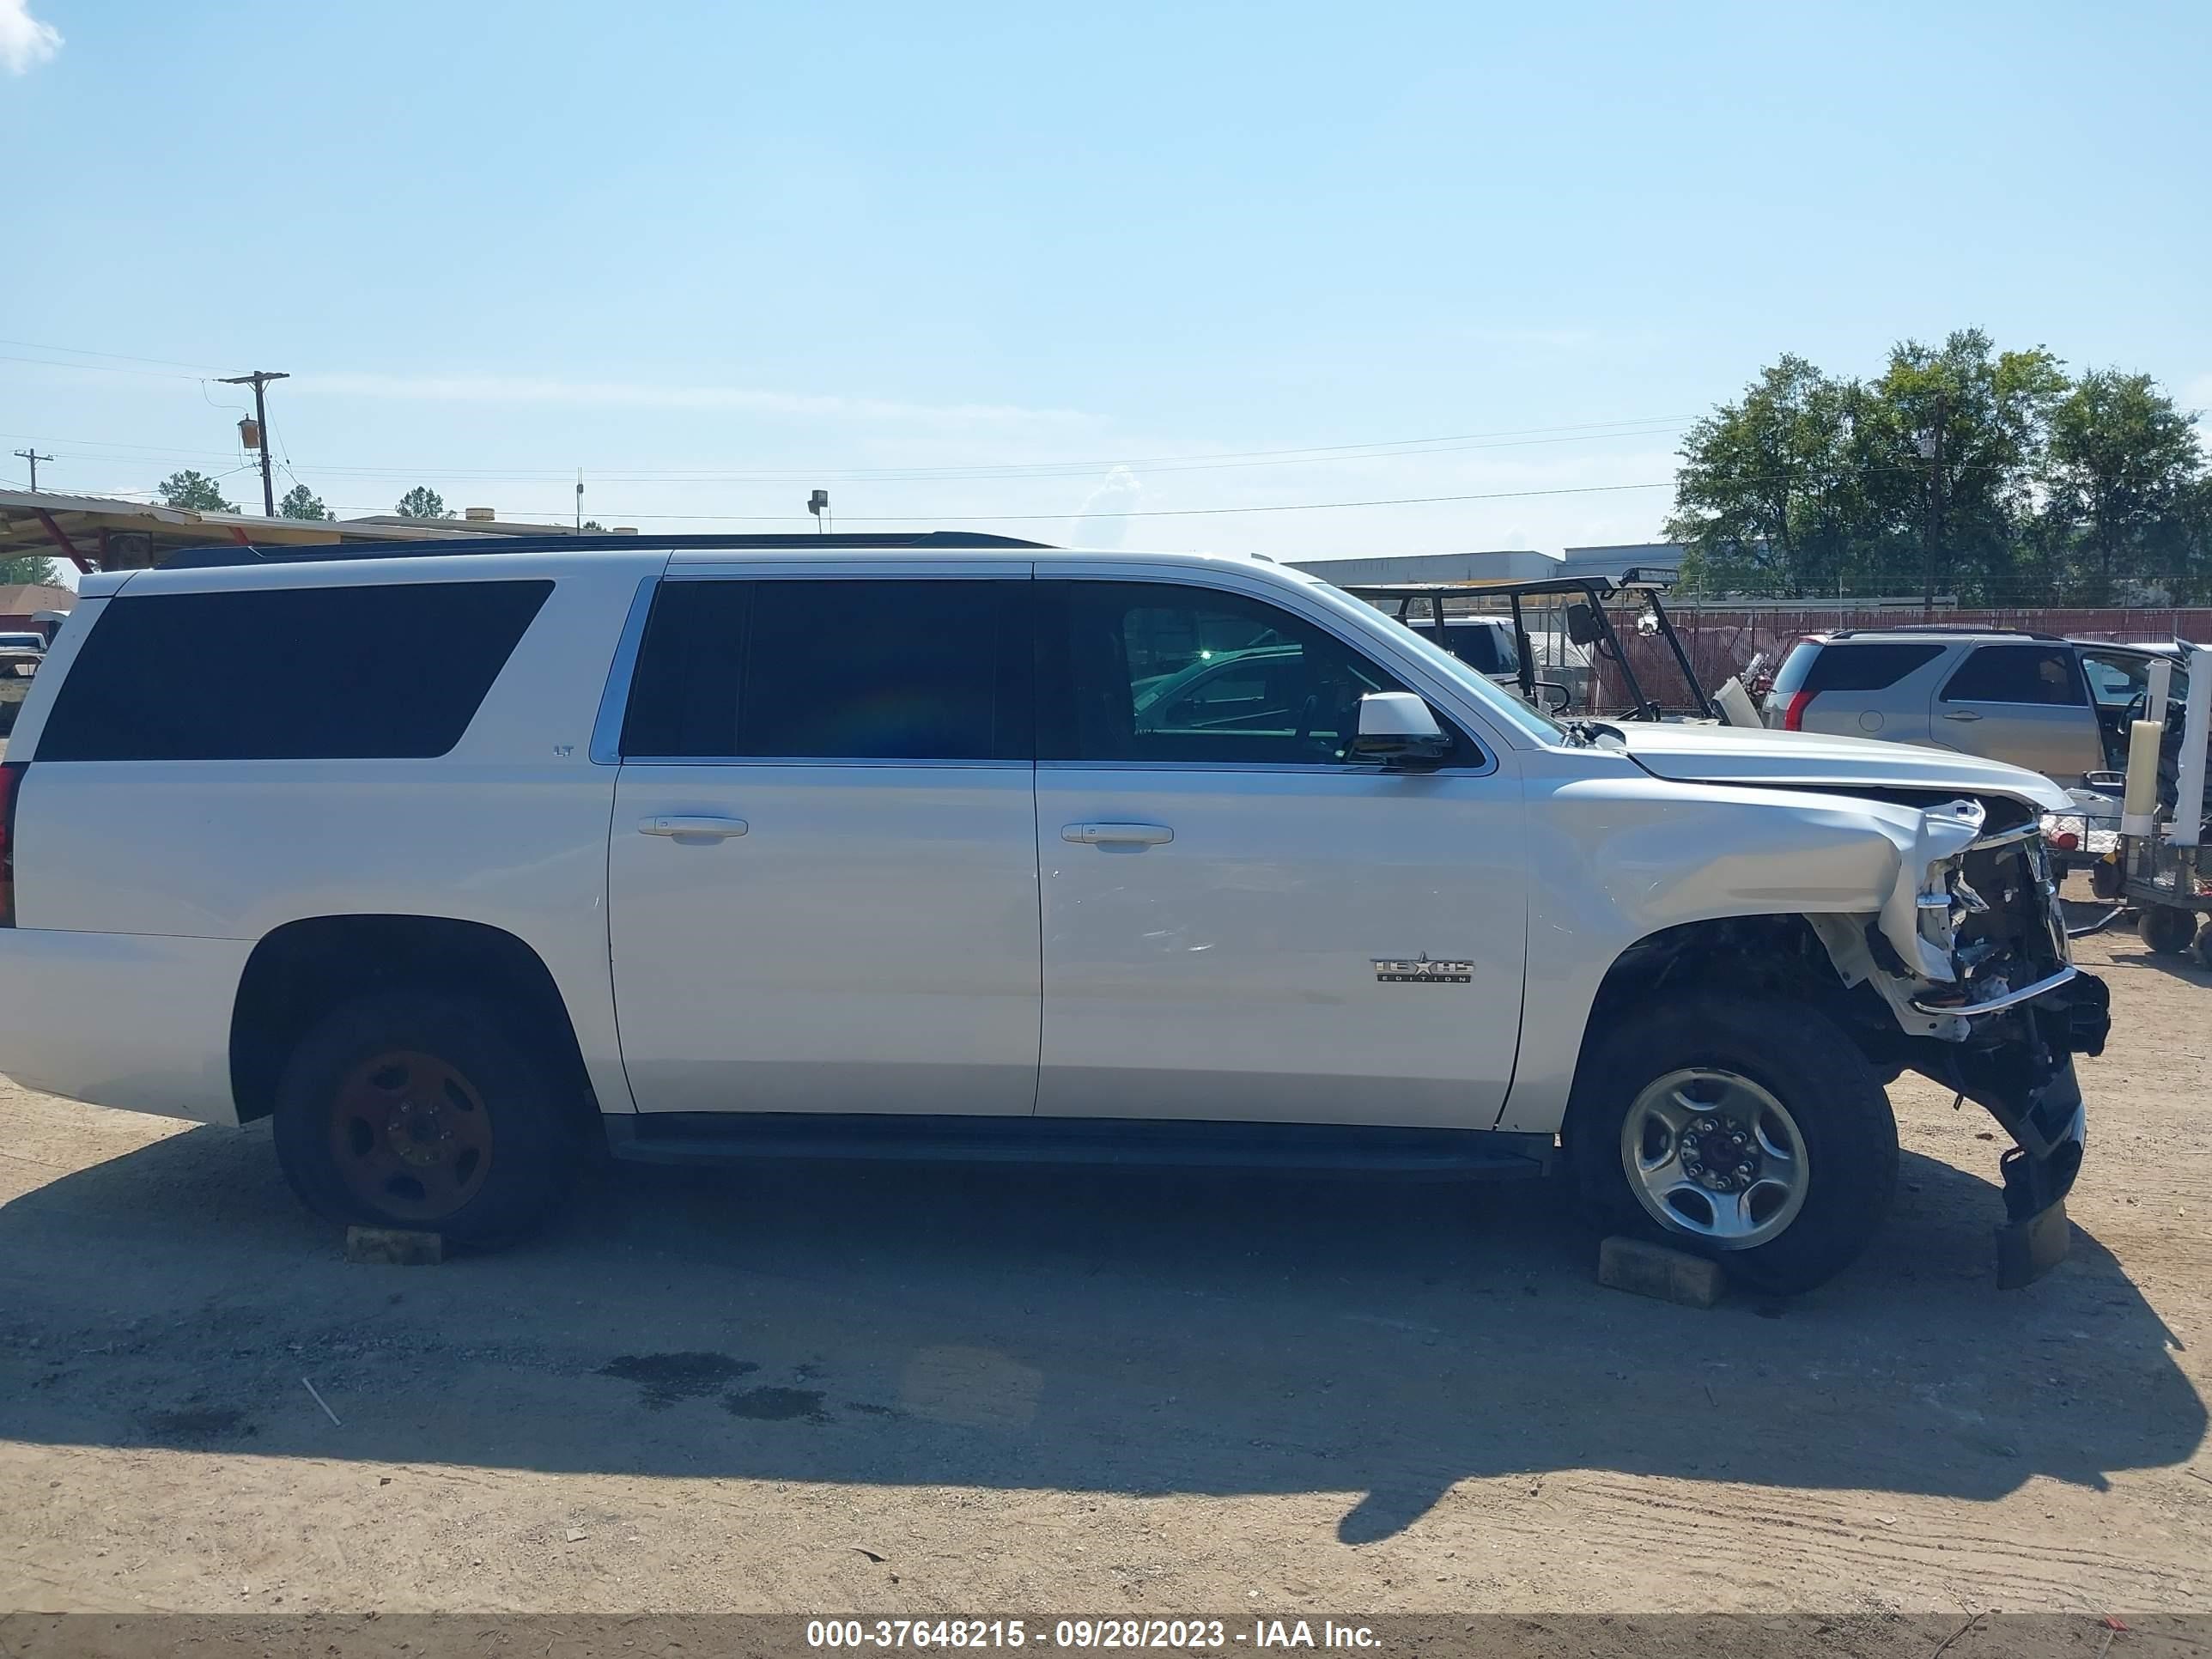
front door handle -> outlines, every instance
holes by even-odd
[[[1065,824],[1060,833],[1064,842],[1104,846],[1117,845],[1160,845],[1173,841],[1173,830],[1168,826],[1146,823],[1120,822],[1086,822]]]
[[[725,839],[745,836],[750,829],[746,821],[738,818],[714,816],[689,815],[664,815],[642,817],[636,827],[641,834],[678,838]]]
[[[1984,717],[1978,713],[1968,710],[1947,711],[1942,717],[1949,720],[1965,722],[1978,721]]]

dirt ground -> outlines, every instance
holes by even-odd
[[[1898,1212],[1868,1259],[1828,1289],[1784,1306],[1739,1297],[1702,1312],[1632,1298],[1593,1283],[1594,1248],[1541,1187],[917,1168],[614,1173],[551,1233],[512,1252],[418,1268],[354,1267],[282,1188],[264,1125],[229,1132],[103,1111],[0,1085],[0,1609],[1109,1612],[1681,1610],[2212,1611],[2212,1459],[2205,1449],[2212,1321],[2212,976],[2113,934],[2079,948],[2115,991],[2115,1043],[2083,1070],[2094,1122],[2070,1261],[2027,1292],[1995,1290],[1989,1230],[2000,1215],[1992,1124],[1916,1079],[1894,1088],[1906,1149]]]

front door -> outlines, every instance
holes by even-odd
[[[639,650],[610,841],[611,945],[622,1055],[637,1106],[645,1112],[1027,1114],[1033,1110],[1038,1048],[1039,950],[1030,726],[1029,566],[936,576],[920,563],[891,574],[796,577],[680,579],[663,582]]]
[[[2103,746],[2074,647],[2062,641],[2023,641],[1977,645],[1936,692],[1930,725],[1937,744],[2039,771],[2066,785],[2078,784],[2084,774],[2104,765]]]
[[[1450,765],[1430,774],[1395,773],[1348,760],[1360,695],[1405,687],[1323,625],[1255,596],[1184,581],[1094,580],[1039,581],[1038,836],[1044,930],[1044,1019],[1039,1115],[1489,1128],[1510,1083],[1520,1022],[1526,908],[1519,781],[1468,737]]]

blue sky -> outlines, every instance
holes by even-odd
[[[1872,372],[1892,340],[1978,324],[2007,345],[2045,344],[2071,363],[2148,369],[2197,408],[2212,404],[2212,214],[2205,211],[2212,7],[2175,5],[1118,5],[574,3],[570,2],[0,0],[0,123],[14,231],[0,283],[0,434],[56,454],[41,481],[63,490],[144,490],[174,467],[237,468],[236,389],[202,384],[210,371],[290,370],[270,397],[279,457],[341,513],[385,510],[415,482],[512,517],[566,517],[580,465],[592,517],[663,530],[805,528],[807,488],[829,488],[840,526],[964,525],[1036,537],[1314,556],[1634,541],[1658,534],[1680,428],[1787,349],[1843,372]],[[1244,509],[1452,495],[1484,499],[1293,511]]]

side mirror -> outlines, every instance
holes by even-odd
[[[1587,646],[1596,642],[1604,636],[1605,629],[1593,606],[1588,601],[1576,601],[1568,606],[1566,611],[1566,628],[1570,641],[1579,646]]]
[[[1358,704],[1358,732],[1349,750],[1354,758],[1381,761],[1394,766],[1436,766],[1449,757],[1454,744],[1424,699],[1409,692],[1375,692],[1361,696]]]

